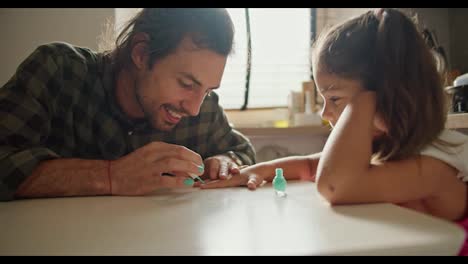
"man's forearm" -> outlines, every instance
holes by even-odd
[[[108,161],[100,160],[68,159],[55,159],[42,162],[24,182],[19,187],[15,194],[16,198],[58,197],[69,196],[82,196],[105,195],[110,194],[110,179],[108,173]]]

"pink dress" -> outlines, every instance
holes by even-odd
[[[439,148],[437,148],[431,144],[427,146],[421,151],[421,155],[429,156],[445,162],[453,167],[459,171],[459,174],[457,176],[460,180],[468,184],[468,138],[466,134],[461,133],[457,131],[445,129],[440,135],[439,138],[446,142],[454,143],[458,145],[451,147],[444,146],[445,151]],[[456,223],[462,226],[465,230],[465,241],[463,245],[460,250],[459,255],[464,256],[468,256],[468,217],[460,221],[456,221]]]
[[[461,248],[459,254],[459,256],[468,256],[468,218],[464,218],[466,219],[456,222],[460,225],[465,229],[465,239],[464,243]]]

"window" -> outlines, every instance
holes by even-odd
[[[251,39],[251,66],[249,100],[248,108],[278,107],[287,106],[288,95],[290,90],[300,91],[302,87],[302,82],[310,80],[310,8],[276,8],[272,9],[262,8],[249,8]],[[245,12],[245,8],[227,8],[235,26],[234,53],[228,59],[221,85],[217,92],[220,96],[220,104],[227,109],[240,109],[244,101],[247,57],[247,40]]]
[[[302,82],[310,80],[311,70],[310,59],[311,31],[319,33],[324,29],[370,10],[370,8],[316,8],[316,18],[311,18],[311,8],[279,8],[271,9],[249,8],[252,52],[252,58],[248,108],[278,107],[287,106],[288,95],[290,91],[300,91],[302,87]],[[234,54],[229,57],[221,85],[221,87],[217,92],[220,96],[220,104],[227,109],[240,109],[244,101],[247,55],[247,40],[245,12],[245,8],[227,8],[233,21],[236,32],[234,42]],[[316,28],[311,28],[312,21]]]

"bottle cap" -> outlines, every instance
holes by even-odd
[[[276,167],[275,172],[276,177],[283,177],[283,169],[281,168],[277,168]]]

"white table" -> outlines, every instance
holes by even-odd
[[[270,184],[255,191],[239,188],[208,190],[191,189],[161,190],[150,196],[142,197],[93,197],[23,200],[0,203],[0,255],[456,255],[464,239],[464,230],[454,224],[389,204],[380,204],[332,207],[319,196],[313,182],[289,182],[286,199],[276,197]]]

